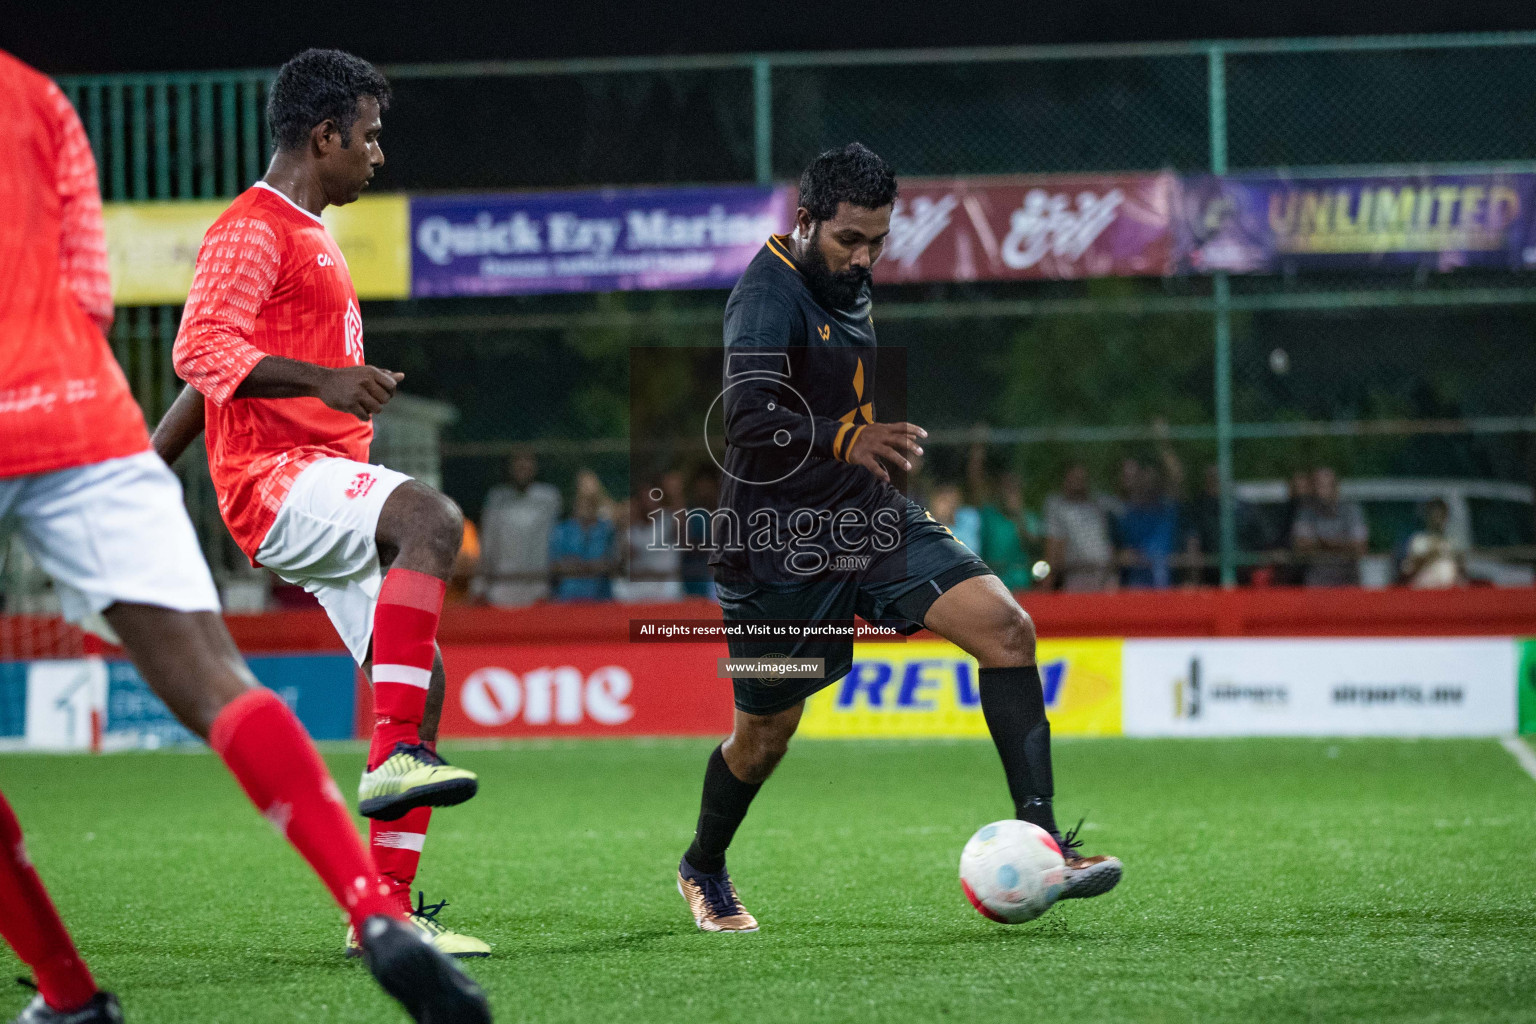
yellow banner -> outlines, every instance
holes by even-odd
[[[103,205],[114,299],[117,305],[182,304],[189,290],[197,253],[204,233],[229,204],[222,200],[110,203]],[[322,218],[344,254],[360,299],[408,298],[410,281],[409,224],[408,198],[403,195],[365,196],[349,206],[328,208]]]
[[[825,688],[808,700],[799,735],[824,738],[881,737],[968,738],[989,736],[979,703],[977,667],[975,661],[948,642],[855,644],[853,669],[844,679]],[[1116,639],[1040,641],[1038,655],[1052,733],[1057,736],[1108,736],[1121,734],[1121,668],[1123,641]]]
[[[229,203],[224,200],[209,201],[108,203],[103,206],[114,302],[118,305],[180,304],[186,299],[202,235]]]
[[[345,257],[360,299],[401,299],[409,297],[411,276],[409,235],[410,231],[409,201],[404,194],[365,196],[350,205],[326,208],[322,218]]]

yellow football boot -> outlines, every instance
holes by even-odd
[[[473,797],[478,789],[476,773],[450,765],[424,745],[397,743],[389,757],[376,768],[362,775],[359,788],[359,811],[364,817],[392,822],[417,807],[444,807],[459,804]]]
[[[449,904],[442,902],[429,906],[424,903],[424,893],[418,893],[418,905],[409,914],[408,920],[433,948],[444,955],[459,959],[487,957],[491,954],[491,946],[477,938],[450,930],[436,921],[437,914]],[[349,927],[346,944],[346,956],[357,957],[362,955],[362,949],[354,929]]]

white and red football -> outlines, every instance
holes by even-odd
[[[974,908],[985,917],[1001,923],[1012,924],[1027,922],[1045,913],[1058,900],[1064,881],[1064,861],[1058,845],[1048,832],[1030,823],[1011,819],[991,823],[978,830],[967,843],[960,858],[960,878],[965,894]]]

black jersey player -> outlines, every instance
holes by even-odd
[[[1050,743],[1032,621],[986,564],[890,482],[890,469],[908,470],[926,432],[911,423],[879,423],[871,401],[877,351],[870,295],[871,272],[887,237],[898,185],[887,163],[858,143],[820,155],[802,174],[794,233],[769,238],[733,291],[726,306],[723,402],[727,445],[719,506],[740,529],[720,531],[711,561],[726,622],[847,623],[856,615],[910,633],[924,627],[956,644],[979,662],[980,706],[1001,757],[1017,817],[1046,829],[1058,840],[1068,866],[1064,898],[1095,896],[1116,886],[1123,870],[1115,857],[1082,857],[1074,834],[1061,835],[1054,819]],[[819,678],[734,678],[734,732],[709,756],[696,835],[680,864],[678,882],[699,927],[707,931],[754,931],[759,923],[742,905],[725,867],[725,852],[755,795],[787,750],[808,696],[845,675],[852,665],[851,638],[731,639],[731,658],[821,658],[825,672]]]

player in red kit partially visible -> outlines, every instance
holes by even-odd
[[[477,776],[438,757],[435,742],[445,683],[435,637],[445,589],[461,543],[464,522],[456,505],[432,488],[367,460],[374,415],[390,400],[402,375],[364,364],[362,319],[345,259],[319,219],[323,208],[355,201],[384,159],[378,139],[390,94],[386,81],[369,63],[339,50],[308,50],[284,64],[271,88],[268,116],[277,149],[265,177],[236,199],[205,235],[173,354],[177,373],[189,383],[155,432],[154,447],[170,463],[206,428],[209,467],[225,522],[249,559],[314,594],[373,685],[376,722],[359,796],[361,813],[371,818],[372,851],[396,901],[441,951],[459,957],[489,955],[485,942],[444,929],[423,903],[412,909],[410,896],[432,809],[459,803],[476,794]]]
[[[150,687],[187,727],[209,742],[259,809],[309,862],[364,937],[366,962],[381,984],[420,1021],[490,1022],[484,994],[405,921],[355,832],[340,794],[296,717],[272,692],[257,685],[223,626],[216,592],[183,505],[180,485],[151,447],[144,421],[103,336],[113,317],[95,160],[77,116],[58,87],[36,71],[0,51],[0,538],[13,531],[56,584],[65,616],[119,637]],[[118,1024],[124,1018],[115,996],[99,990],[31,864],[15,814],[0,795],[0,934],[35,974],[37,993],[15,1024]]]

